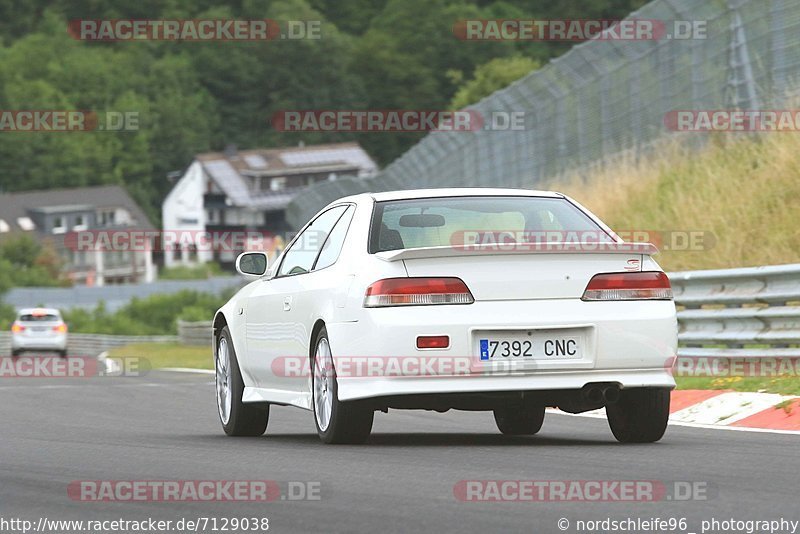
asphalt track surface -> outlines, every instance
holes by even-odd
[[[687,518],[687,528],[664,532],[700,532],[701,520],[799,519],[799,436],[672,427],[662,442],[652,445],[617,445],[603,419],[548,414],[542,431],[534,437],[510,438],[498,434],[490,413],[397,411],[377,415],[369,444],[361,446],[323,446],[315,434],[311,412],[286,407],[273,408],[266,436],[255,438],[228,438],[222,432],[216,416],[211,376],[153,371],[142,377],[47,378],[0,378],[0,516],[5,519],[52,520],[149,519],[269,517],[270,532],[577,532],[576,521],[637,518]],[[460,480],[645,480],[705,483],[706,500],[642,502],[462,502],[453,491]],[[70,498],[67,485],[78,480],[276,480],[286,495],[289,481],[318,483],[320,498],[313,500],[275,500],[271,502],[84,502]],[[556,526],[562,517],[570,522],[566,531]]]

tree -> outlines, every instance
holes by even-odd
[[[494,59],[476,68],[473,78],[462,84],[454,96],[450,104],[450,109],[457,110],[477,102],[483,98],[536,70],[541,66],[537,60],[525,57],[516,56],[516,57]],[[460,73],[451,73],[455,77],[460,77]]]
[[[13,287],[48,286],[59,286],[67,283],[61,276],[61,261],[51,244],[44,246],[28,234],[19,234],[7,237],[0,244],[0,294]]]
[[[213,0],[103,0],[0,0],[0,110],[77,110],[139,112],[138,130],[52,133],[0,132],[0,191],[9,191],[122,183],[157,224],[161,203],[169,188],[166,174],[187,166],[195,153],[222,149],[231,142],[244,148],[358,140],[381,165],[391,162],[425,135],[421,133],[278,132],[268,122],[276,111],[295,109],[401,109],[434,111],[477,100],[568,49],[573,43],[459,41],[453,33],[454,23],[463,19],[622,18],[647,0],[589,0],[573,3],[544,0],[243,0],[221,4]],[[165,41],[109,42],[81,42],[67,35],[67,21],[79,18],[114,19],[257,19],[321,21],[322,39],[193,43]]]

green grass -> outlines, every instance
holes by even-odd
[[[755,138],[719,136],[702,149],[692,152],[676,144],[664,144],[653,154],[638,161],[619,161],[585,177],[573,177],[550,184],[550,188],[566,192],[597,214],[612,228],[631,239],[631,232],[650,232],[650,238],[662,251],[655,258],[666,271],[724,268],[796,263],[800,246],[800,228],[797,224],[797,199],[800,195],[800,154],[796,137],[784,134],[766,134]],[[694,245],[688,250],[682,246],[681,236],[696,235]]]
[[[109,358],[141,358],[147,361],[146,367],[155,369],[173,367],[205,369],[213,369],[212,350],[210,346],[189,346],[174,344],[153,344],[134,344],[116,348],[109,351]]]
[[[679,389],[687,390],[691,389],[714,390],[731,390],[743,392],[755,392],[759,391],[787,395],[800,395],[800,377],[792,376],[783,376],[779,377],[726,377],[722,378],[708,377],[675,377]]]

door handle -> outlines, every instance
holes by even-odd
[[[291,310],[292,300],[292,296],[288,296],[284,298],[283,305],[283,310],[285,311],[289,311]]]

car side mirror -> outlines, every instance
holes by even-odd
[[[266,253],[262,252],[244,252],[237,257],[235,266],[238,273],[248,278],[259,278],[267,272],[268,262],[268,257]]]

